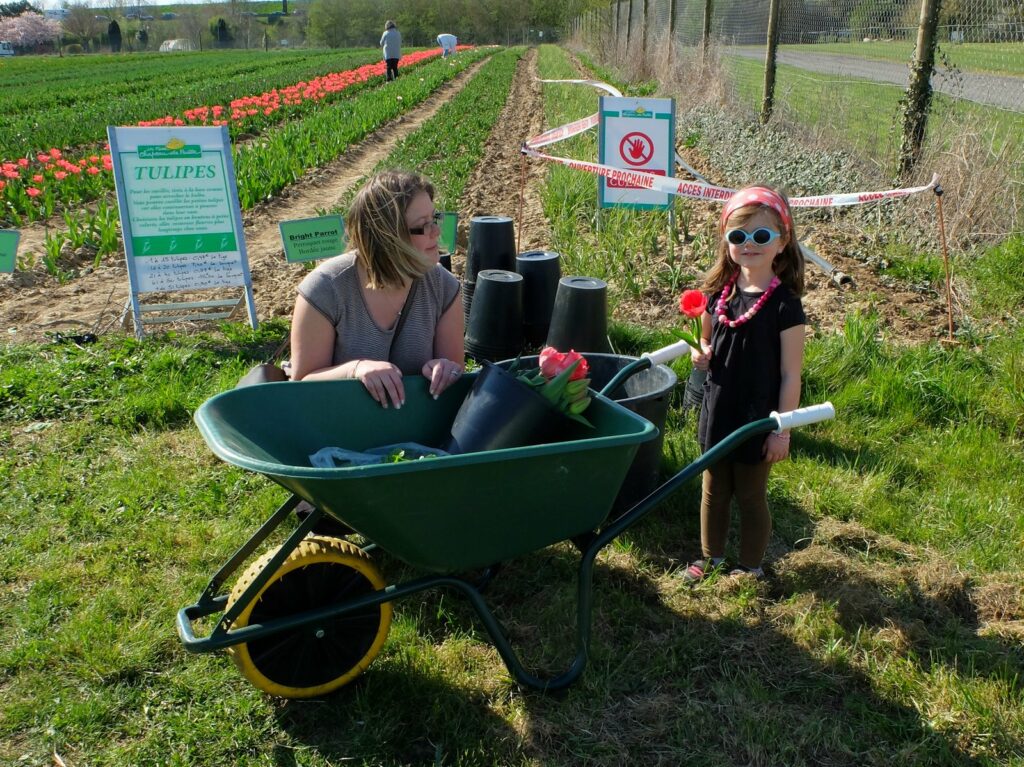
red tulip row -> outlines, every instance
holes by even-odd
[[[63,154],[71,150],[52,148],[46,153],[0,162],[0,227],[47,218],[59,209],[96,198],[113,185],[109,147],[105,146],[103,155],[89,150],[82,157],[68,161]],[[233,100],[227,105],[201,106],[184,111],[180,116],[169,115],[152,120],[139,121],[139,126],[229,125],[233,131],[257,132],[335,94],[385,73],[385,63],[379,62],[297,83],[291,86]],[[403,57],[403,65],[407,67],[439,55],[436,50],[416,52]]]

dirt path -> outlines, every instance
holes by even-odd
[[[470,217],[480,215],[502,215],[511,217],[516,223],[518,250],[550,249],[550,231],[544,214],[541,196],[548,168],[539,162],[524,162],[519,150],[525,140],[545,130],[542,87],[537,72],[537,48],[531,48],[519,62],[506,104],[485,146],[482,159],[468,182],[461,205],[459,246],[453,260],[453,269],[458,275],[463,273]],[[524,191],[521,205],[520,188]]]
[[[278,226],[279,221],[312,217],[344,196],[351,186],[368,173],[393,150],[397,143],[425,123],[473,77],[481,62],[442,86],[422,104],[371,135],[332,164],[311,171],[302,181],[285,190],[281,196],[244,214],[244,228],[258,318],[263,319],[292,313],[295,287],[307,271],[303,264],[285,264]],[[13,275],[0,275],[0,327],[7,342],[44,340],[46,332],[108,332],[116,326],[129,293],[127,271],[122,260],[110,259],[94,269],[85,267],[80,276],[62,285],[40,267]],[[23,229],[23,251],[41,252],[45,231],[42,225]],[[210,296],[175,293],[171,301],[193,300]],[[147,302],[160,300],[156,294],[146,294]]]

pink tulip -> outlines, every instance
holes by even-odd
[[[539,361],[541,373],[545,378],[553,378],[579,360],[580,364],[575,368],[569,380],[577,380],[588,377],[589,369],[587,362],[580,354],[571,349],[564,354],[551,347],[546,347],[540,352]]]

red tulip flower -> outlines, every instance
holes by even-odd
[[[700,341],[702,334],[702,316],[707,307],[707,298],[700,290],[690,289],[682,293],[679,300],[679,311],[688,318],[685,329],[673,331],[677,337],[685,341],[698,352],[702,351]]]
[[[592,401],[587,390],[590,384],[588,363],[584,357],[573,350],[563,353],[552,347],[544,347],[539,356],[539,368],[518,373],[517,378],[523,383],[531,387],[569,417],[587,425],[593,426],[582,414]],[[518,363],[512,370],[518,368]]]

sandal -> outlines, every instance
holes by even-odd
[[[717,570],[719,570],[723,567],[722,563],[716,565],[709,559],[701,559],[695,561],[682,571],[681,578],[686,585],[695,585]]]
[[[750,568],[742,565],[738,565],[727,574],[731,577],[749,575],[759,580],[763,578],[765,574],[762,567],[754,568]]]

